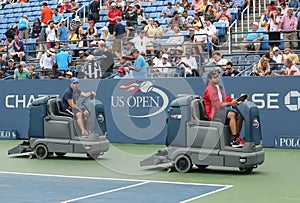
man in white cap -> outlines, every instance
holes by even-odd
[[[241,46],[242,50],[246,52],[248,51],[248,49],[252,48],[253,45],[255,49],[256,50],[249,50],[252,51],[258,51],[260,48],[260,41],[264,40],[263,39],[263,32],[258,30],[259,25],[258,24],[257,22],[253,22],[250,30],[247,32],[246,37],[243,41],[247,43],[242,43]]]
[[[19,21],[18,26],[18,30],[20,31],[19,35],[20,39],[28,39],[29,37],[30,24],[29,23],[28,18],[25,14]]]
[[[169,72],[169,68],[172,66],[171,63],[168,62],[168,54],[163,54],[162,56],[162,60],[155,64],[154,67],[156,67],[158,72],[167,73]]]
[[[110,5],[110,10],[108,11],[107,18],[109,22],[108,29],[109,29],[109,33],[112,35],[113,33],[115,24],[117,24],[116,19],[116,17],[121,17],[122,19],[122,12],[116,8],[116,3],[114,2],[113,1]]]
[[[55,50],[52,48],[50,48],[50,49],[46,51],[47,52],[43,54],[40,60],[40,66],[42,69],[51,70],[54,62]]]

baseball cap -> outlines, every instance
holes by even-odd
[[[9,59],[8,63],[9,62],[14,62],[14,59]]]
[[[116,6],[116,4],[117,3],[113,2],[112,1],[111,6]]]
[[[23,18],[27,18],[28,19],[27,15],[23,15]]]
[[[162,58],[164,58],[168,59],[168,54],[164,54],[163,53]]]
[[[215,78],[219,76],[217,72],[213,71],[212,71],[208,73],[207,77],[208,79]]]
[[[273,50],[273,52],[281,50],[277,47],[274,47]]]
[[[124,72],[125,70],[126,69],[122,66],[121,65],[118,69],[118,72]]]
[[[90,23],[94,24],[94,20],[90,20],[89,23],[92,24]]]
[[[78,78],[74,77],[71,78],[71,83],[79,83],[79,82]]]
[[[258,28],[259,24],[257,22],[253,22],[252,25],[256,25]]]
[[[65,75],[71,75],[72,76],[73,75],[71,71],[69,71],[65,73],[67,74]]]
[[[99,30],[106,31],[104,30],[108,31],[108,27],[106,26],[103,27]]]
[[[134,4],[130,4],[129,7],[135,7],[135,5]]]
[[[79,54],[84,54],[84,51],[80,50],[82,51],[79,51]]]
[[[131,54],[135,53],[139,53],[138,49],[132,49]]]

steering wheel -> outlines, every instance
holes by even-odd
[[[90,99],[90,100],[94,99],[94,96],[91,92],[90,95],[83,99],[81,103],[83,107],[84,106],[85,106],[87,100]]]
[[[236,100],[240,103],[241,102],[243,102],[248,99],[248,95],[246,94],[242,95]]]

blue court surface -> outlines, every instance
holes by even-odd
[[[0,172],[0,192],[1,202],[18,203],[31,203],[35,202],[52,203],[69,203],[67,202],[86,203],[103,202],[108,203],[141,202],[145,203],[162,202],[166,203],[187,202],[218,192],[231,187],[227,185],[197,184],[189,183],[143,180],[119,179],[98,178],[88,177],[61,176],[57,175],[30,174],[24,173]]]

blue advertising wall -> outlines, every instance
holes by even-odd
[[[96,99],[101,101],[105,107],[106,120],[109,138],[110,142],[131,143],[164,144],[166,129],[165,121],[169,104],[175,98],[177,94],[191,94],[202,95],[205,88],[206,79],[198,78],[168,78],[150,79],[139,81],[133,79],[123,80],[81,80],[79,88],[83,91],[95,91],[97,94]],[[300,106],[300,78],[296,77],[245,77],[241,78],[221,78],[226,94],[236,97],[242,94],[249,94],[249,100],[253,101],[260,109],[261,121],[264,144],[267,147],[292,148],[300,148],[300,116],[299,112]],[[28,130],[29,119],[29,108],[33,99],[44,95],[52,95],[61,96],[66,88],[70,85],[68,80],[27,80],[25,81],[0,81],[0,139],[12,139],[17,137],[26,139]]]

